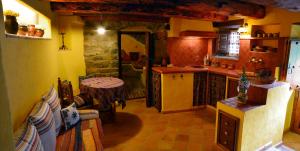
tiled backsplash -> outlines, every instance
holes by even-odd
[[[170,58],[171,63],[176,66],[184,66],[191,65],[189,66],[198,65],[203,65],[203,59],[207,53],[211,54],[211,45],[210,40],[205,38],[187,37],[168,37],[168,45],[167,47]],[[250,40],[240,40],[240,45],[239,60],[231,60],[218,58],[217,60],[222,64],[234,64],[236,69],[241,69],[245,64],[247,71],[254,71],[255,68],[268,67],[273,69],[277,66],[281,66],[283,54],[282,49],[279,48],[277,52],[261,53],[250,51]],[[252,57],[259,58],[263,59],[264,63],[262,64],[257,64],[249,63],[249,61]]]

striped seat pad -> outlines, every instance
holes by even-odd
[[[29,117],[29,121],[35,126],[41,139],[43,147],[45,151],[54,151],[55,149],[56,141],[56,137],[55,124],[52,112],[48,104],[49,103],[42,102],[40,102],[36,104]]]
[[[56,135],[58,135],[60,131],[62,124],[62,119],[60,111],[61,109],[60,98],[59,100],[58,94],[54,87],[52,86],[47,94],[42,97],[43,101],[47,102],[49,105],[53,114],[54,119],[55,123]]]
[[[25,122],[14,134],[15,147],[16,151],[44,151],[40,138],[36,129],[31,123]]]
[[[79,123],[74,127],[73,128],[68,130],[62,134],[57,137],[56,142],[56,151],[81,151],[85,150],[94,151],[103,151],[103,147],[101,142],[103,137],[103,134],[101,122],[99,118],[94,118],[96,119],[84,120]]]

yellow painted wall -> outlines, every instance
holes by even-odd
[[[142,43],[138,41],[132,37],[128,35],[124,34],[122,34],[121,37],[121,47],[129,56],[129,52],[139,52],[141,56],[146,54],[145,45]]]
[[[35,103],[39,101],[41,96],[49,89],[51,85],[57,85],[57,77],[67,78],[73,82],[74,89],[78,89],[78,75],[85,75],[85,70],[83,56],[83,36],[82,27],[69,21],[66,29],[67,33],[66,37],[70,36],[70,51],[60,52],[58,50],[60,44],[58,30],[58,22],[54,13],[51,12],[50,5],[48,1],[38,1],[24,0],[24,2],[51,19],[52,25],[52,39],[48,40],[41,40],[25,39],[1,37],[2,56],[1,58],[3,66],[6,83],[12,121],[14,130],[19,127],[31,110]],[[4,31],[0,34],[4,35]]]
[[[285,121],[284,130],[286,132],[290,130],[291,124],[292,115],[293,111],[293,107],[295,95],[295,93],[293,90],[292,93],[290,96],[289,101],[287,106],[286,117]]]
[[[84,23],[81,19],[80,17],[72,16],[61,16],[63,17],[58,17],[58,23],[59,33],[61,28],[64,28],[66,34],[65,37],[66,44],[69,49],[65,51],[59,51],[58,54],[58,58],[59,68],[58,66],[59,76],[63,79],[67,79],[71,81],[73,86],[74,92],[77,93],[79,92],[79,83],[78,76],[82,75],[82,76],[86,75],[86,68],[84,58],[84,42],[83,29]],[[61,36],[59,36],[59,45],[61,45]]]
[[[250,32],[251,25],[256,25],[275,24],[280,24],[280,36],[283,37],[288,37],[292,34],[291,33],[292,24],[300,21],[300,13],[294,12],[289,11],[284,9],[279,8],[267,7],[266,16],[265,18],[261,19],[251,19],[246,17],[245,20],[248,24],[249,30]]]
[[[205,31],[214,31],[214,29],[212,25],[212,22],[208,21],[194,20],[185,19],[177,18],[171,18],[170,21],[170,30],[168,32],[168,37],[178,37],[180,32],[183,31],[188,30]]]
[[[3,48],[2,39],[4,38],[4,34],[1,34],[0,37],[1,41],[0,46],[0,135],[0,142],[1,150],[9,151],[13,151],[14,150],[13,135],[13,130],[11,120],[11,115],[9,101],[8,94],[7,94],[5,77],[3,69],[3,65],[2,54]],[[0,33],[4,33],[4,26],[0,26]],[[2,19],[0,19],[0,25],[3,25],[4,23]],[[0,2],[0,10],[3,10],[2,9],[2,5]],[[3,16],[3,13],[0,11],[0,16]]]
[[[193,105],[193,82],[194,74],[192,73],[178,73],[176,74],[162,74],[161,80],[162,94],[162,112],[169,111],[174,111],[187,110],[192,109]],[[180,76],[182,75],[183,77]]]
[[[291,33],[291,37],[296,38],[300,38],[300,25],[292,25]]]

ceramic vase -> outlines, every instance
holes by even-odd
[[[248,95],[247,97],[247,92],[250,86],[250,82],[247,77],[245,69],[245,67],[243,67],[243,71],[241,76],[239,80],[238,93],[239,91],[238,96],[238,101],[243,104],[246,104],[247,103]]]
[[[12,34],[16,34],[18,31],[18,23],[16,17],[17,16],[13,16],[7,15],[5,17],[5,28],[6,32]]]

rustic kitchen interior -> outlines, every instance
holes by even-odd
[[[267,0],[263,1],[249,0],[192,0],[186,1],[158,0],[45,0],[41,1],[23,0],[2,0],[0,10],[1,14],[0,25],[1,40],[0,55],[0,98],[0,138],[1,150],[85,150],[132,151],[136,150],[155,151],[223,151],[296,151],[300,149],[300,3],[296,0]]]

